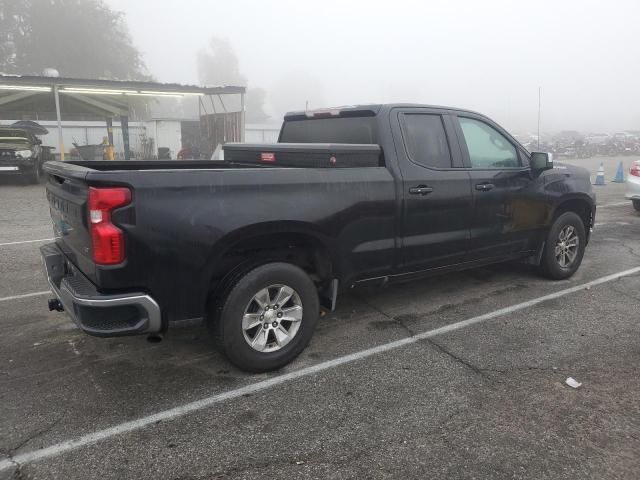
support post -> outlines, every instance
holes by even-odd
[[[541,108],[541,87],[539,87],[538,98],[538,115],[537,136],[537,147],[539,151],[540,149],[540,128]]]
[[[114,143],[113,132],[113,121],[111,117],[106,117],[107,131],[107,141],[108,143],[105,148],[106,158],[108,160],[114,160],[113,141]]]
[[[65,154],[62,129],[61,118],[60,102],[59,98],[58,85],[54,85],[53,88],[54,96],[56,111],[57,123],[58,133],[59,149],[60,161],[65,161]]]
[[[121,125],[121,129],[123,140],[124,152],[124,156],[125,160],[130,160],[130,142],[129,131],[128,116],[121,116],[120,119]]]
[[[240,137],[240,141],[243,142],[245,141],[245,93],[241,93],[241,112]]]
[[[202,101],[200,97],[198,97],[198,132],[199,138],[198,138],[200,146],[201,145],[207,143],[203,137],[203,133],[202,112]]]

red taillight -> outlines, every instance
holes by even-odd
[[[630,175],[640,177],[640,164],[634,163],[630,169]]]
[[[125,257],[123,232],[117,227],[111,223],[111,213],[114,209],[128,204],[131,200],[131,193],[129,189],[120,187],[108,188],[98,188],[90,187],[88,200],[89,214],[89,225],[92,242],[94,263],[102,265],[108,265],[121,263]]]

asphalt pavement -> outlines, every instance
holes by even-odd
[[[303,478],[614,478],[637,479],[640,475],[640,272],[640,216],[623,197],[624,185],[610,183],[598,189],[597,224],[580,270],[571,280],[552,282],[539,278],[529,266],[505,264],[382,288],[358,289],[340,299],[337,311],[322,318],[310,346],[296,361],[281,371],[259,376],[240,372],[212,349],[203,326],[177,325],[156,345],[140,337],[101,339],[79,333],[63,313],[48,312],[38,248],[52,234],[43,187],[2,183],[0,193],[0,478],[116,479]],[[607,182],[613,177],[619,159],[606,160]],[[598,159],[572,161],[597,170]],[[583,384],[575,390],[564,383],[569,376]]]

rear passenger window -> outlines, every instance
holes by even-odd
[[[376,119],[372,116],[365,116],[361,117],[347,117],[292,120],[285,121],[279,143],[336,143],[359,144],[376,144]]]
[[[401,119],[401,126],[407,154],[412,161],[417,164],[425,167],[440,168],[451,168],[452,164],[451,155],[446,135],[442,118],[440,115],[425,114],[402,114]]]

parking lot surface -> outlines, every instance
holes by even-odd
[[[99,339],[78,332],[64,314],[47,311],[47,285],[41,271],[38,247],[52,235],[43,186],[23,186],[5,182],[0,185],[0,408],[0,478],[118,479],[309,478],[638,478],[640,470],[640,273],[632,269],[640,267],[640,217],[625,199],[623,183],[599,187],[597,224],[581,268],[570,281],[552,282],[539,278],[530,267],[517,264],[500,265],[382,288],[357,289],[339,299],[339,309],[323,317],[308,349],[283,371],[260,375],[241,373],[212,349],[202,325],[179,325],[169,331],[162,343],[149,343],[142,337]],[[607,183],[613,177],[619,159],[605,160]],[[573,160],[595,173],[601,159]],[[583,384],[575,390],[563,383],[570,376]]]

